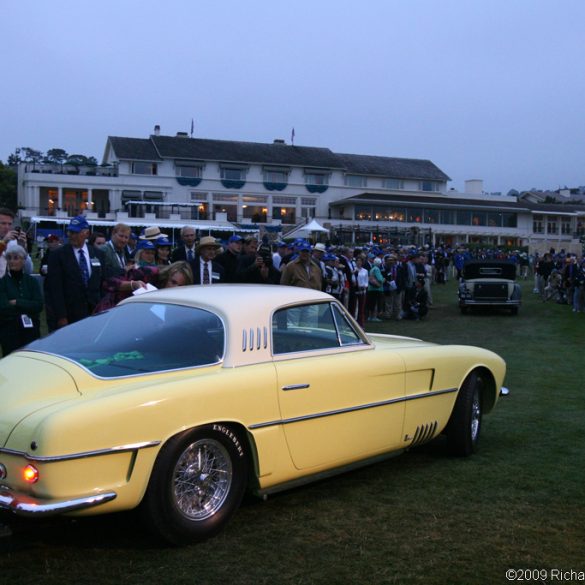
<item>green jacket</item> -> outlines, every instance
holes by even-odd
[[[35,278],[27,274],[23,274],[21,280],[14,279],[8,272],[5,276],[0,279],[0,318],[4,321],[13,319],[21,314],[25,314],[31,317],[38,317],[43,308],[43,301],[40,287]],[[16,299],[16,305],[8,304],[11,299]]]

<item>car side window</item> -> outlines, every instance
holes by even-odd
[[[363,341],[351,325],[338,306],[332,304],[332,308],[335,320],[339,333],[340,342],[343,346],[347,345],[362,344]]]
[[[279,310],[274,314],[272,324],[272,336],[273,354],[282,354],[333,348],[352,343],[361,343],[360,339],[337,307],[333,307],[330,302],[310,305],[297,306]]]

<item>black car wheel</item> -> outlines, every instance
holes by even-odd
[[[223,528],[237,509],[242,499],[247,484],[247,457],[244,447],[236,433],[223,424],[213,424],[173,437],[162,448],[154,467],[146,494],[141,505],[143,518],[153,533],[168,542],[177,545],[200,541],[215,535]]]
[[[465,380],[461,387],[450,419],[446,429],[449,448],[452,454],[459,456],[468,456],[476,451],[481,429],[482,413],[482,399],[483,381],[477,372],[472,372]]]

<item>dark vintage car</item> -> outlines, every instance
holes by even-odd
[[[472,308],[477,307],[488,308],[509,309],[512,314],[517,314],[521,303],[521,288],[515,281],[516,275],[516,266],[513,262],[494,260],[469,261],[464,265],[458,291],[459,305],[462,313],[466,313]]]

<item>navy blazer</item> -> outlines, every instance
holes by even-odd
[[[87,245],[91,266],[91,275],[87,287],[83,283],[81,270],[72,245],[68,243],[53,252],[49,255],[46,281],[47,303],[56,321],[65,318],[71,323],[78,321],[92,314],[93,310],[101,298],[105,259],[103,251],[91,245]]]

